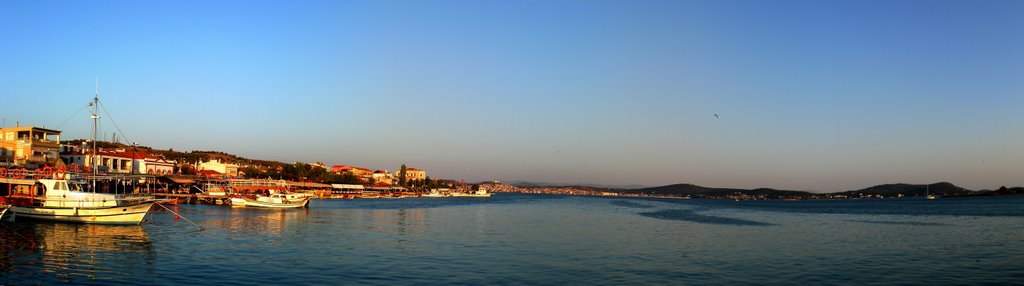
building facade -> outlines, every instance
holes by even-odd
[[[412,180],[425,180],[427,175],[425,170],[414,168],[406,168],[406,177],[405,177],[407,181]],[[395,177],[399,179],[401,171],[399,168],[394,174]]]
[[[368,179],[373,177],[374,171],[366,168],[357,167],[346,165],[334,165],[331,169],[331,173],[342,174],[349,173],[358,178],[363,179]]]
[[[17,127],[8,128],[0,128],[0,162],[9,163],[19,165],[54,165],[61,159],[60,154],[60,137],[61,131],[29,126],[25,127]]]
[[[198,167],[200,171],[205,170],[209,170],[216,171],[227,176],[234,177],[238,177],[238,172],[239,166],[236,164],[222,162],[218,159],[214,159],[207,162],[201,162]]]
[[[173,174],[176,161],[162,159],[145,152],[126,152],[122,150],[117,150],[113,151],[100,151],[95,159],[91,151],[85,152],[73,151],[60,155],[66,164],[74,164],[80,166],[92,168],[95,160],[98,160],[99,171],[109,173],[153,174],[157,175],[166,174]]]
[[[392,185],[393,183],[393,176],[390,174],[385,170],[378,170],[373,172],[371,176],[374,180],[375,183],[388,185]]]

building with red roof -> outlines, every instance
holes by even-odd
[[[100,150],[94,158],[92,151],[80,152],[71,152],[60,155],[64,162],[68,164],[75,164],[84,167],[93,167],[95,161],[98,160],[99,171],[110,173],[156,174],[172,174],[176,161],[160,158],[146,152],[126,151],[120,150]]]

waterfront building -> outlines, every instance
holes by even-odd
[[[378,170],[373,172],[371,176],[374,180],[374,182],[382,184],[391,185],[393,184],[393,176],[385,170]]]
[[[16,127],[8,128],[0,128],[0,161],[20,165],[42,165],[46,164],[53,165],[57,163],[60,159],[60,137],[61,131],[29,126],[22,127],[18,123]]]
[[[151,155],[147,153],[141,153],[145,155],[135,159],[136,165],[135,172],[146,174],[155,174],[159,175],[174,174],[174,167],[177,162],[173,160],[168,160]]]
[[[65,152],[61,154],[61,159],[67,164],[75,164],[80,166],[92,168],[95,161],[93,160],[98,160],[99,171],[110,173],[153,174],[172,174],[176,163],[175,161],[162,159],[146,152],[127,152],[122,149],[110,151],[102,151],[98,152],[97,159],[93,159],[93,153],[90,151],[84,152],[78,151],[79,149],[72,147],[64,146]]]
[[[405,177],[407,181],[416,180],[425,180],[427,175],[425,170],[414,168],[406,168],[406,177]],[[401,171],[401,169],[395,171],[394,176],[399,178]]]
[[[362,179],[367,179],[372,178],[373,174],[372,170],[366,168],[356,167],[348,165],[333,165],[330,172],[338,174],[350,173],[356,177]]]
[[[332,197],[337,198],[354,198],[360,196],[365,190],[364,186],[355,184],[331,184],[332,188]]]
[[[233,177],[238,177],[238,171],[239,167],[237,164],[222,162],[218,159],[213,159],[206,162],[202,162],[198,164],[199,171],[206,170],[210,170],[219,172],[221,174]]]
[[[109,173],[128,173],[132,172],[134,165],[132,156],[119,152],[108,152],[100,151],[95,157],[92,151],[87,152],[80,152],[66,153],[61,155],[62,159],[68,164],[75,164],[83,167],[94,168],[94,163],[99,166],[97,171]]]

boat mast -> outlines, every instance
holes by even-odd
[[[97,149],[97,126],[99,117],[98,114],[98,79],[97,77],[96,85],[96,89],[94,99],[90,104],[93,108],[91,118],[93,120],[92,135],[93,146],[92,147],[92,178],[91,182],[92,186],[92,190],[95,194],[96,190],[96,178],[98,174],[98,163],[99,159]]]

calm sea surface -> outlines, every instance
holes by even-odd
[[[751,202],[606,198],[538,195],[498,194],[489,199],[467,198],[379,200],[316,200],[309,209],[287,211],[244,209],[205,205],[180,205],[178,212],[205,227],[203,231],[165,211],[154,211],[143,226],[103,226],[49,223],[3,222],[0,226],[0,285],[96,284],[101,285],[136,284],[182,285],[231,284],[265,285],[406,284],[685,284],[696,285],[723,284],[915,284],[1024,284],[1024,197],[824,201],[781,201]]]

